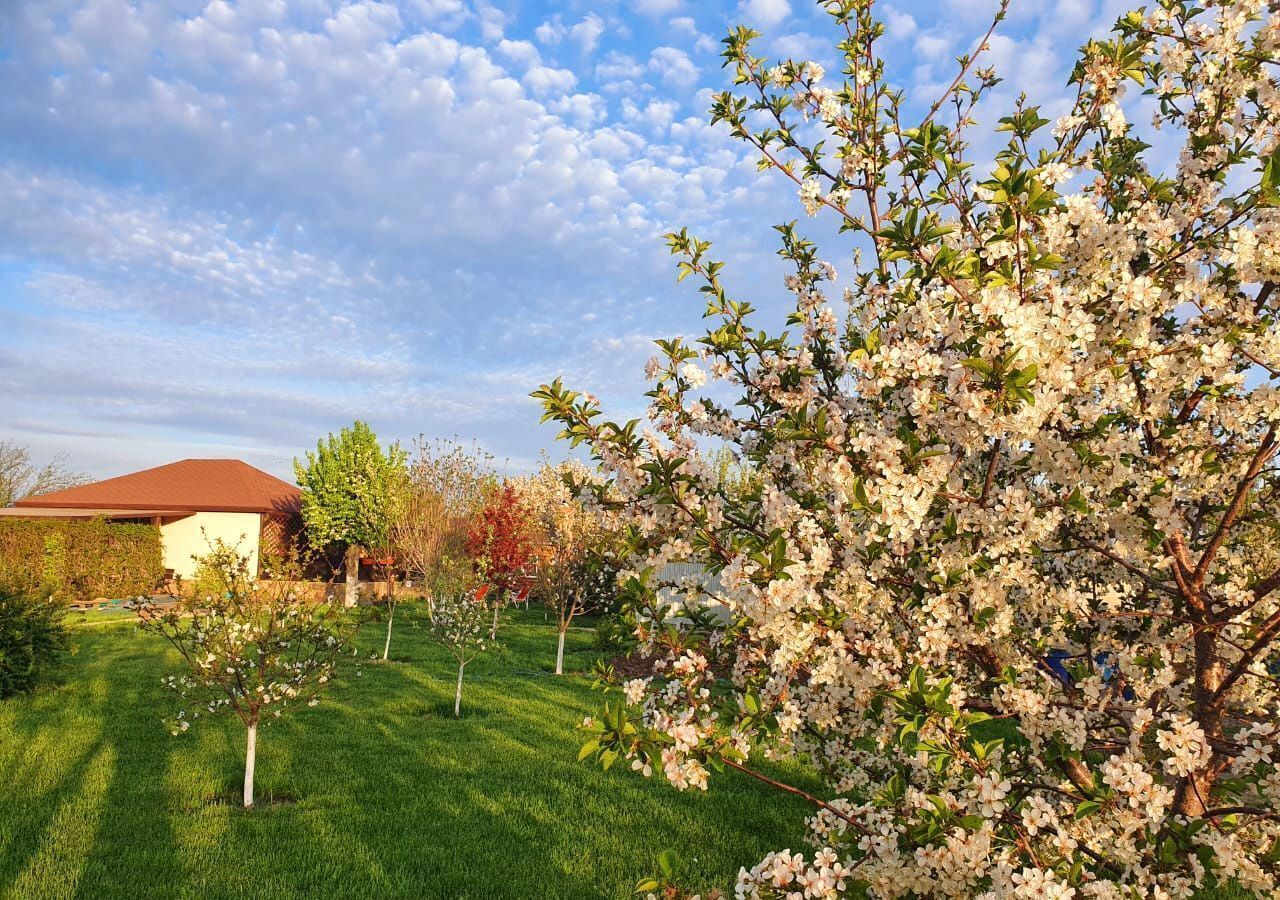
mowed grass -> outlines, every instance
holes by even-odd
[[[587,675],[552,676],[555,632],[536,610],[509,613],[499,636],[504,646],[468,666],[461,720],[451,717],[455,669],[449,654],[430,640],[423,611],[405,606],[398,614],[391,664],[364,662],[359,676],[347,670],[318,707],[293,710],[260,731],[256,810],[238,809],[245,733],[238,720],[203,720],[181,737],[170,736],[160,716],[175,709],[159,678],[179,669],[179,657],[166,643],[113,614],[90,615],[73,631],[76,650],[59,682],[31,697],[0,703],[0,896],[20,898],[264,897],[627,898],[664,848],[702,848],[683,852],[686,880],[694,888],[730,887],[739,865],[752,865],[768,850],[801,845],[805,804],[736,773],[715,776],[708,793],[682,793],[619,767],[608,773],[575,759],[582,739],[574,727],[600,704]],[[570,632],[565,667],[583,674],[597,657],[586,629]],[[382,627],[372,623],[356,640],[365,656],[382,646]]]

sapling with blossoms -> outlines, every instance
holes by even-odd
[[[434,636],[445,646],[458,662],[454,712],[455,717],[460,717],[460,713],[465,666],[487,648],[485,633],[489,610],[483,600],[468,591],[455,593],[443,593],[436,598],[431,615],[431,625]]]
[[[1279,24],[1258,0],[1198,4],[1164,1],[1122,17],[1109,37],[1086,44],[1071,76],[1072,108],[1053,125],[1022,99],[998,123],[1009,140],[981,175],[967,148],[980,100],[999,79],[981,66],[985,37],[925,114],[912,120],[876,51],[883,30],[867,0],[822,3],[834,20],[843,72],[833,84],[817,64],[754,57],[750,29],[734,30],[724,52],[738,87],[716,97],[711,116],[797,187],[801,204],[858,237],[844,315],[826,297],[837,272],[791,224],[778,227],[795,302],[787,334],[763,331],[748,302],[729,296],[708,244],[681,231],[669,237],[682,276],[700,280],[712,326],[696,344],[671,339],[651,365],[649,422],[608,423],[595,402],[554,382],[536,393],[571,442],[589,444],[609,479],[599,496],[635,529],[639,562],[627,588],[653,608],[641,636],[666,655],[654,678],[627,684],[627,700],[593,722],[587,753],[664,774],[677,787],[703,787],[713,769],[729,767],[809,799],[815,856],[776,853],[739,875],[738,896],[1183,897],[1232,880],[1264,896],[1275,893],[1280,856],[1280,685],[1276,675],[1280,574],[1274,547],[1280,528],[1280,143]],[[647,574],[670,560],[697,559],[719,575],[715,598],[730,614],[663,619]],[[694,450],[705,437],[723,440],[751,466],[749,490],[728,490]],[[825,779],[823,791],[805,791],[759,772],[755,758],[791,754],[809,760]],[[1181,149],[1163,168],[1124,113],[1141,105]],[[737,396],[729,407],[697,390],[707,377]]]
[[[468,536],[483,507],[486,495],[494,489],[494,477],[491,471],[492,457],[473,445],[468,447],[455,441],[429,441],[421,437],[415,443],[415,451],[407,466],[407,483],[401,503],[396,505],[390,523],[390,541],[399,564],[425,587],[429,604],[433,602],[434,592],[442,588],[447,590],[459,562],[465,560]]]
[[[218,575],[219,589],[163,607],[142,600],[138,609],[142,629],[165,637],[185,659],[187,671],[163,680],[182,700],[183,706],[171,722],[174,735],[186,731],[195,720],[205,716],[236,716],[247,728],[243,802],[245,809],[253,806],[258,724],[281,716],[286,709],[302,704],[315,706],[321,691],[334,674],[336,662],[348,644],[349,631],[338,609],[326,602],[308,602],[281,585],[298,579],[301,567],[287,562],[278,563],[282,580],[265,589],[251,579],[248,557],[218,539],[201,561],[206,570]]]
[[[555,617],[557,630],[556,675],[562,675],[566,634],[575,619],[600,592],[614,571],[608,562],[619,540],[592,503],[585,502],[580,493],[593,474],[581,463],[569,461],[554,465],[544,461],[536,473],[518,482],[517,491],[525,508],[529,510],[533,530],[536,595]]]

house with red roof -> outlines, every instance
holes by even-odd
[[[301,493],[297,487],[237,459],[187,459],[145,470],[25,499],[13,507],[0,510],[0,516],[26,518],[105,518],[110,520],[152,523],[160,527],[165,567],[182,578],[191,578],[195,571],[194,557],[208,553],[211,543],[220,538],[250,557],[251,571],[255,571],[263,553],[282,553],[298,530]]]

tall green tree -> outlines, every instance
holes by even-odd
[[[302,517],[307,536],[313,546],[343,544],[346,548],[346,583],[345,604],[352,607],[356,603],[359,557],[362,550],[384,551],[390,546],[390,526],[407,480],[407,453],[395,442],[384,450],[369,425],[357,419],[351,426],[318,442],[316,450],[306,454],[305,462],[295,459],[296,478],[302,490]]]

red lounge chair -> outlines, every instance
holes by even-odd
[[[512,606],[523,602],[527,610],[528,607],[529,597],[531,589],[531,585],[526,582],[520,589],[514,598],[513,597]]]

